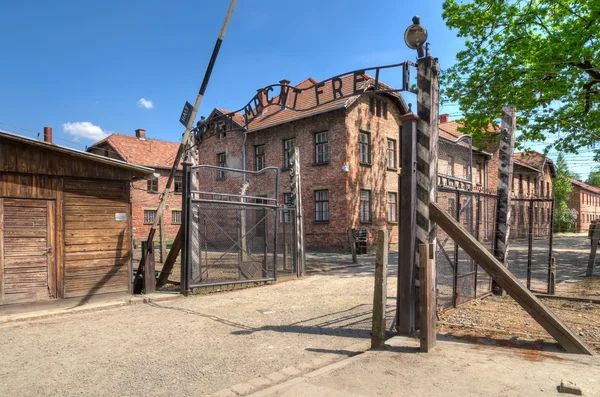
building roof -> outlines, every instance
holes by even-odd
[[[581,181],[575,179],[571,179],[572,186],[573,185],[583,189],[596,193],[600,193],[600,188],[597,187],[592,185],[587,184]]]
[[[156,168],[172,168],[176,156],[180,145],[179,143],[155,139],[146,138],[142,140],[135,136],[113,133],[106,138],[94,144],[86,149],[89,151],[104,143],[110,145],[115,152],[127,163],[134,164]]]
[[[155,171],[151,168],[145,167],[140,165],[127,163],[127,162],[111,158],[66,147],[31,138],[26,137],[0,130],[0,138],[6,139],[24,144],[62,153],[86,160],[105,164],[110,166],[127,169],[145,174],[149,174]]]
[[[440,122],[438,129],[440,138],[448,140],[454,142],[460,138],[467,135],[459,131],[459,129],[463,124],[458,121],[448,121],[446,122]],[[485,147],[486,151],[473,145],[472,144],[472,149],[478,152],[489,155],[497,150],[497,144],[492,144],[491,147]],[[487,132],[498,132],[490,124],[490,128]],[[463,146],[468,147],[468,143],[464,142],[459,143]]]
[[[524,152],[514,153],[514,162],[519,165],[531,168],[539,172],[543,173],[544,168],[546,164],[549,166],[550,172],[552,177],[556,177],[556,171],[553,163],[551,159],[538,152],[535,151],[531,152]]]
[[[323,92],[318,96],[323,105],[317,105],[314,90],[308,88],[318,83],[317,79],[309,78],[297,84],[294,88],[303,89],[297,96],[290,89],[286,102],[287,107],[281,107],[272,105],[265,107],[261,114],[252,120],[247,129],[251,132],[320,114],[342,108],[346,108],[352,104],[359,95],[347,97],[353,93],[353,84],[354,74],[341,77],[342,83],[342,97],[333,101],[333,93],[332,80],[325,82],[323,86],[318,88]],[[392,97],[405,114],[408,110],[408,106],[400,94],[395,92],[386,93]],[[374,86],[374,78],[364,73],[365,81],[361,83],[360,89],[365,93]],[[232,117],[236,123],[244,127],[244,116],[236,112]],[[394,89],[390,86],[379,82],[382,89]],[[272,98],[272,103],[278,103],[279,95]],[[310,110],[291,110],[295,103],[295,109],[305,109],[310,108]],[[220,112],[227,113],[225,109],[215,108]]]

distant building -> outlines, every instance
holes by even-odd
[[[88,152],[124,161],[131,164],[141,165],[155,169],[155,177],[148,180],[133,181],[131,191],[132,217],[132,231],[135,239],[145,239],[147,236],[155,217],[161,194],[164,190],[180,144],[175,142],[147,138],[145,129],[137,129],[134,136],[115,133],[89,147]],[[175,177],[172,187],[172,193],[167,202],[164,214],[164,227],[168,239],[173,239],[177,233],[181,223],[181,214],[182,202],[181,198],[182,186],[182,168],[180,167]]]
[[[600,189],[596,187],[574,179],[571,182],[573,189],[568,203],[568,207],[577,211],[576,227],[576,231],[588,231],[590,224],[593,220],[600,219]]]

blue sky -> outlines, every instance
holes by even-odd
[[[229,0],[214,1],[106,0],[101,2],[66,0],[50,2],[23,0],[4,3],[0,8],[3,33],[0,37],[1,60],[0,65],[0,129],[34,137],[46,126],[53,127],[56,144],[83,149],[105,134],[113,132],[132,134],[136,128],[146,128],[148,137],[175,141],[180,138],[184,128],[177,122],[185,100],[193,103],[228,6]],[[296,84],[310,76],[319,80],[359,68],[395,63],[415,59],[415,53],[404,45],[403,34],[413,15],[420,15],[422,24],[428,28],[432,55],[438,57],[443,69],[451,65],[463,43],[445,25],[441,17],[441,0],[417,1],[380,0],[363,1],[347,0],[257,1],[239,0],[218,58],[200,113],[205,116],[216,106],[234,110],[241,107],[255,94],[257,89],[285,78]],[[452,107],[441,110],[451,113],[458,111]],[[411,102],[411,93],[405,96]]]

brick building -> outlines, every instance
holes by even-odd
[[[137,129],[134,136],[119,134],[113,134],[89,147],[86,151],[124,161],[131,164],[141,165],[155,169],[154,178],[132,182],[131,193],[132,215],[132,232],[135,239],[145,239],[153,222],[159,202],[160,195],[164,190],[174,160],[179,147],[179,143],[147,138],[145,129]],[[173,193],[168,200],[164,215],[164,226],[167,239],[174,239],[181,223],[181,207],[182,175],[180,170],[175,178],[172,188]]]
[[[390,232],[390,243],[397,243],[399,152],[400,117],[408,112],[408,106],[399,94],[369,94],[374,79],[364,74],[360,95],[334,100],[331,81],[324,84],[320,98],[323,105],[317,105],[313,91],[300,91],[296,97],[289,96],[285,107],[269,106],[261,110],[260,115],[250,122],[246,135],[240,130],[244,122],[238,118],[239,130],[219,133],[204,140],[198,148],[199,163],[240,169],[259,170],[272,165],[281,169],[279,202],[286,202],[291,196],[289,177],[289,156],[292,146],[299,149],[302,181],[302,195],[305,224],[306,245],[310,247],[326,246],[333,247],[347,247],[347,228],[366,230],[372,243],[378,229],[387,228]],[[203,190],[218,189],[218,184],[235,183],[215,178],[208,180],[199,179]],[[216,117],[229,111],[215,108],[206,121],[209,128],[221,128]],[[270,196],[274,194],[272,184],[252,188],[255,195]],[[353,76],[342,78],[343,95],[351,94],[353,87]],[[301,90],[318,83],[315,79],[310,78],[294,86]],[[312,110],[299,112],[290,108],[293,100]],[[236,193],[241,187],[230,185],[230,191]],[[282,80],[280,84],[289,85],[290,81]],[[278,96],[272,101],[277,104]]]
[[[529,207],[533,206],[533,233],[535,237],[547,236],[550,231],[552,188],[552,181],[556,176],[556,171],[552,160],[537,152],[527,153],[514,153],[513,179],[512,184],[511,221],[512,229],[511,236],[517,238],[526,237],[529,231]]]
[[[568,204],[568,208],[577,210],[576,231],[585,231],[589,230],[590,223],[596,219],[600,219],[600,189],[596,187],[574,179],[571,182],[573,189]]]
[[[455,188],[479,191],[496,194],[498,183],[498,170],[499,144],[492,139],[482,148],[470,145],[470,141],[459,130],[461,126],[460,122],[448,121],[448,115],[440,115],[439,131],[438,185]],[[531,153],[515,153],[514,158],[512,190],[511,219],[512,228],[511,237],[518,238],[525,237],[529,230],[529,206],[533,206],[533,228],[534,236],[545,236],[549,234],[552,191],[552,179],[557,175],[552,160],[535,151]],[[490,239],[493,229],[495,203],[493,199],[486,199],[481,202],[480,217],[482,224],[479,236]],[[439,194],[439,201],[452,213],[457,206],[455,196],[450,194]],[[464,221],[469,223],[477,214],[466,214]],[[461,201],[462,208],[468,204],[469,197],[465,196]],[[490,127],[489,133],[499,133]],[[469,170],[469,161],[473,166]]]

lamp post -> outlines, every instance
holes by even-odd
[[[413,23],[405,30],[404,39],[407,46],[417,51],[417,67],[418,71],[417,84],[417,119],[412,114],[412,128],[402,128],[405,142],[411,141],[412,150],[403,150],[402,157],[413,157],[403,159],[403,170],[401,176],[403,187],[410,187],[411,193],[401,204],[408,210],[401,221],[400,240],[405,242],[400,249],[407,251],[399,253],[398,264],[397,327],[398,333],[409,334],[419,328],[419,291],[418,244],[434,244],[430,248],[435,264],[436,227],[429,217],[429,203],[435,202],[436,196],[438,123],[439,105],[439,90],[438,83],[439,65],[436,59],[430,56],[427,42],[428,32],[420,23],[420,18],[416,16],[412,18]],[[436,299],[432,299],[432,307],[428,312],[435,314]],[[435,273],[433,277],[435,290]]]

